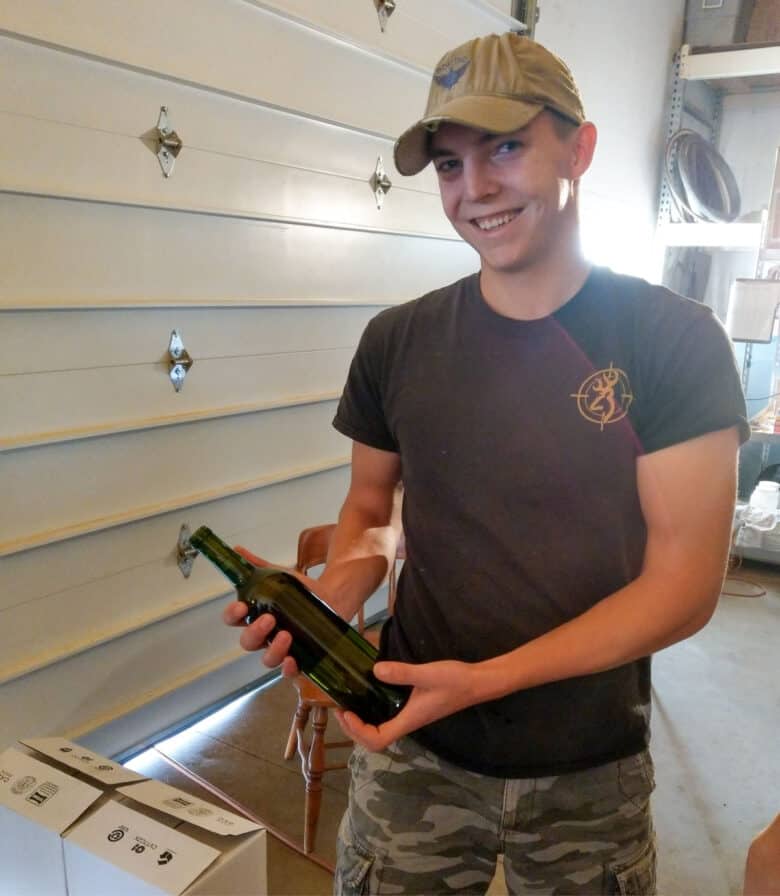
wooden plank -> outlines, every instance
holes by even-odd
[[[242,0],[168,0],[164,5],[151,0],[59,0],[57,15],[52,15],[49,0],[7,0],[0,12],[0,30],[94,58],[263,103],[395,139],[425,107],[429,77],[411,67],[367,56],[365,51]],[[186,32],[186,39],[171,39]]]
[[[251,413],[338,398],[342,390],[353,353],[352,348],[250,357],[196,360],[178,393],[169,379],[167,361],[141,366],[89,369],[0,377],[0,405],[5,410],[0,420],[0,451],[131,431]]]
[[[335,519],[347,487],[347,470],[342,468],[193,508],[7,558],[0,570],[0,684],[8,681],[175,616],[202,604],[220,602],[231,593],[231,585],[212,565],[198,557],[189,578],[183,577],[174,557],[180,526],[186,522],[191,531],[204,523],[232,543],[246,544],[277,564],[293,565],[298,532],[306,526]],[[319,507],[319,515],[312,519],[311,507]]]
[[[408,300],[478,269],[477,255],[463,242],[263,222],[250,219],[230,218],[6,194],[0,193],[0,271],[0,308],[124,307],[249,304],[271,302],[393,303]],[[46,245],[46,264],[41,264],[40,246]]]
[[[294,114],[121,68],[9,37],[0,37],[0,55],[6,59],[8,77],[0,80],[0,109],[7,113],[146,141],[154,168],[162,182],[163,175],[151,152],[160,106],[166,105],[170,121],[185,145],[179,160],[186,158],[187,150],[193,148],[207,152],[344,177],[366,182],[371,175],[377,156],[383,156],[389,177],[401,187],[439,194],[433,170],[411,177],[403,177],[395,170],[392,157],[393,140],[319,122],[304,115]],[[51,83],[58,83],[58,91],[51,91]]]
[[[722,88],[732,80],[749,81],[754,87],[776,89],[780,83],[780,42],[778,44],[738,46],[708,50],[700,47],[696,53],[691,53],[688,46],[683,47],[680,65],[680,77],[689,80],[704,80],[717,88]]]
[[[95,310],[4,312],[0,313],[0,375],[68,372],[140,365],[158,365],[167,373],[167,349],[171,331],[177,329],[195,363],[303,353],[354,348],[368,320],[381,311],[381,307],[294,307],[249,308],[107,309]]]
[[[124,525],[7,556],[0,564],[0,613],[14,605],[28,603],[32,609],[43,598],[60,593],[74,593],[96,582],[104,581],[154,563],[172,565],[180,526],[186,523],[191,529],[207,523],[219,534],[232,542],[245,544],[271,560],[285,564],[294,563],[295,541],[299,530],[334,518],[346,493],[349,477],[348,467],[342,466],[313,475],[295,478],[269,486],[158,515]]]
[[[712,223],[696,222],[694,223],[671,223],[664,226],[659,234],[659,239],[666,247],[681,246],[705,246],[736,250],[757,249],[760,243],[761,223],[732,222],[728,223]]]
[[[238,645],[236,632],[224,626],[214,605],[204,605],[166,621],[118,639],[8,683],[0,689],[0,736],[7,742],[25,736],[55,734],[70,736],[94,729],[130,712],[136,711],[164,696],[244,659],[245,655]],[[255,666],[259,678],[263,669],[257,657],[250,657],[245,666]],[[252,674],[247,667],[247,680]]]
[[[0,318],[0,404],[5,410],[0,419],[0,450],[196,420],[337,398],[340,394],[355,347],[365,325],[379,308],[291,308],[140,310],[44,312],[4,312]],[[181,391],[175,392],[169,377],[168,341],[174,328],[180,335],[193,363]]]
[[[384,31],[380,30],[379,18],[370,0],[357,4],[352,0],[331,0],[327,3],[312,3],[308,0],[247,0],[257,6],[279,12],[328,34],[335,35],[375,54],[399,61],[429,73],[439,58],[450,49],[480,34],[517,29],[520,23],[510,15],[512,0],[406,0],[398,4],[388,20]]]
[[[330,426],[336,402],[321,403],[168,427],[9,452],[0,455],[0,481],[3,489],[1,502],[6,512],[0,520],[0,555],[114,526],[197,503],[261,487],[279,480],[344,464],[349,442]]]
[[[209,152],[190,147],[179,156],[173,177],[164,179],[154,156],[139,138],[122,136],[0,112],[0,131],[14,134],[14,142],[0,142],[0,166],[3,170],[3,188],[9,191],[163,208],[346,228],[458,239],[449,222],[442,216],[438,196],[400,188],[390,192],[380,212],[368,182],[377,159],[368,157],[366,179],[357,180]]]

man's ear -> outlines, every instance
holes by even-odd
[[[575,132],[572,139],[572,154],[571,158],[573,179],[579,179],[589,168],[594,155],[597,141],[597,129],[593,123],[586,121]]]

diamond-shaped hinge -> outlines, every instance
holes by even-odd
[[[168,110],[167,106],[162,106],[157,124],[158,146],[157,156],[161,166],[163,173],[166,178],[171,175],[175,161],[182,148],[183,143],[170,124],[168,117]]]
[[[374,0],[374,4],[376,8],[381,30],[383,32],[385,31],[388,20],[396,8],[396,4],[395,0]]]
[[[370,185],[375,197],[377,209],[381,210],[385,196],[391,188],[392,184],[384,169],[382,158],[379,155],[376,165],[375,170],[369,181]]]
[[[177,393],[181,390],[186,373],[192,366],[194,362],[184,347],[180,334],[177,330],[172,330],[168,348],[169,366],[169,376]]]
[[[178,538],[176,549],[177,564],[186,579],[190,576],[195,558],[198,553],[197,549],[192,546],[190,542],[191,531],[185,523],[181,527]]]

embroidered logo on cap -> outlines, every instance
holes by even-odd
[[[433,78],[436,83],[447,89],[451,89],[460,79],[470,63],[469,57],[459,56],[444,60],[435,70]]]

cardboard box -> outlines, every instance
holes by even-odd
[[[266,832],[261,826],[161,782],[153,781],[58,737],[24,742],[37,752],[32,756],[21,744],[0,754],[0,893],[18,896],[205,896],[264,896],[267,892]]]
[[[67,896],[61,834],[101,796],[102,792],[11,747],[0,755],[0,893],[20,896]]]
[[[684,42],[696,46],[719,46],[745,42],[750,17],[751,3],[746,3],[742,0],[687,0],[686,9]]]
[[[0,893],[20,896],[67,896],[62,835],[114,786],[144,779],[140,775],[61,738],[45,738],[27,742],[31,748],[42,751],[40,756],[34,757],[20,745],[0,754]]]
[[[780,0],[756,0],[751,14],[750,23],[746,39],[750,43],[780,42]]]

